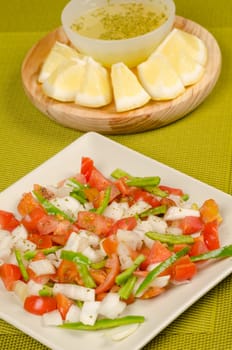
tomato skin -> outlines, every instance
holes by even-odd
[[[188,253],[190,257],[191,256],[194,256],[202,254],[207,252],[210,249],[208,249],[203,237],[204,236],[200,236],[200,237],[195,238],[195,240]]]
[[[211,222],[209,221],[214,221],[216,220],[219,224],[222,220],[222,218],[219,212],[219,209],[217,204],[214,199],[209,199],[205,201],[201,207],[200,210],[201,217],[204,223]]]
[[[18,266],[13,264],[7,263],[5,263],[0,266],[0,277],[2,280],[6,289],[10,291],[13,290],[14,284],[16,281],[21,279],[22,277],[21,272]]]
[[[115,222],[111,230],[110,230],[109,234],[116,234],[116,233],[118,229],[127,230],[132,230],[136,227],[137,223],[137,219],[134,217],[126,217],[121,219],[120,219]]]
[[[24,309],[29,312],[36,315],[43,315],[43,314],[57,309],[57,302],[55,297],[45,296],[40,296],[33,295],[26,297],[26,298],[24,302]]]
[[[191,261],[189,256],[187,255],[182,257],[176,262],[175,262],[171,268],[171,278],[176,281],[180,282],[192,279],[195,275],[197,272],[197,268],[195,264]]]
[[[38,233],[38,229],[37,226],[38,222],[42,217],[46,215],[46,213],[44,209],[40,206],[38,206],[34,208],[22,218],[21,222],[27,230],[28,232],[33,233]]]
[[[6,230],[11,232],[15,228],[19,225],[19,221],[18,221],[13,213],[7,211],[1,210],[0,211],[0,229]]]
[[[141,269],[146,269],[148,265],[150,265],[156,263],[161,262],[165,260],[170,257],[172,253],[169,250],[164,244],[158,241],[155,241],[152,246],[148,255],[145,260],[140,266]]]
[[[77,225],[79,228],[88,230],[104,237],[104,236],[108,235],[114,223],[114,220],[108,217],[98,214],[94,212],[84,211],[80,211],[78,214]]]
[[[29,233],[28,235],[28,239],[32,242],[36,244],[38,250],[39,249],[51,248],[53,244],[52,243],[52,239],[50,235],[42,235],[35,233]]]
[[[105,252],[108,256],[110,256],[115,253],[117,252],[118,245],[118,241],[114,238],[113,237],[112,235],[111,235],[107,237],[102,240],[102,246]]]
[[[155,196],[148,192],[144,190],[136,188],[135,188],[131,190],[130,195],[131,196],[132,196],[135,202],[142,200],[147,203],[151,205],[152,207],[156,207],[160,205],[160,200],[155,197]]]
[[[94,164],[93,160],[91,158],[87,157],[82,157],[81,162],[81,174],[85,176],[86,180],[87,181],[88,181],[92,171]]]
[[[66,260],[62,260],[57,270],[57,277],[59,282],[62,283],[77,283],[80,279],[79,273],[77,269],[77,265],[74,262]]]
[[[29,193],[24,193],[20,201],[19,202],[17,207],[18,211],[22,217],[26,216],[26,215],[31,213],[33,209],[38,208],[36,207],[41,207],[40,205],[33,196],[31,192],[27,192]]]
[[[55,216],[51,215],[44,215],[44,216],[40,218],[40,219],[37,223],[37,228],[38,232],[42,235],[46,235],[54,232],[57,228],[59,224],[59,221]]]
[[[206,223],[203,230],[203,234],[204,240],[206,245],[209,250],[212,250],[220,248],[219,236],[218,231],[218,222],[219,221],[215,220]]]
[[[182,196],[184,195],[184,193],[181,189],[167,186],[163,185],[160,185],[159,188],[163,191],[167,192],[170,196],[171,193],[171,195]]]
[[[95,290],[96,295],[103,293],[108,291],[114,286],[116,277],[119,274],[120,270],[120,264],[119,259],[117,254],[112,254],[112,256],[108,259],[108,263],[110,263],[111,270],[110,271],[106,277],[103,283],[98,286]]]
[[[57,308],[59,311],[63,320],[65,320],[65,319],[70,307],[73,303],[73,301],[61,293],[59,293],[55,296],[57,304]]]
[[[200,232],[203,228],[204,226],[202,221],[200,217],[190,216],[186,216],[186,217],[180,220],[179,221],[179,226],[182,230],[184,235],[185,234],[188,235],[188,234],[192,234],[198,232]]]

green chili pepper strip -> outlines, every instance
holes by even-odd
[[[94,325],[89,325],[81,323],[83,322],[66,323],[62,324],[57,327],[63,328],[77,330],[101,330],[106,329],[113,328],[125,325],[138,323],[142,323],[146,320],[143,316],[139,316],[131,315],[132,316],[127,316],[115,319],[108,319],[106,318],[97,320]]]
[[[90,267],[91,265],[91,269],[92,268],[96,270],[101,269],[104,267],[105,267],[106,263],[106,259],[104,259],[100,261],[95,263],[91,263]]]
[[[164,198],[168,196],[168,193],[167,192],[160,189],[159,187],[155,186],[147,186],[143,188],[148,192],[149,192],[154,195],[159,197]]]
[[[91,262],[88,257],[87,257],[83,254],[79,252],[75,252],[66,250],[62,250],[60,255],[61,259],[72,261],[76,263],[81,263],[86,265],[90,265],[91,263]]]
[[[68,180],[71,184],[72,186],[78,189],[85,189],[86,187],[86,186],[78,181],[74,178],[69,178]]]
[[[28,251],[24,253],[24,257],[26,260],[30,260],[34,258],[38,252],[42,252],[44,255],[48,255],[54,253],[62,247],[60,246],[54,246],[50,248],[41,249],[41,250]]]
[[[137,296],[147,288],[150,284],[158,275],[169,267],[181,257],[185,255],[190,250],[188,249],[190,248],[186,247],[176,253],[173,254],[168,258],[162,262],[152,270],[151,270],[143,281],[140,285],[135,293],[136,297]]]
[[[76,221],[68,215],[63,211],[58,208],[45,198],[37,192],[35,191],[33,191],[34,194],[39,202],[47,212],[49,214],[62,216],[65,220],[66,219],[71,222],[72,222]]]
[[[160,206],[148,209],[143,212],[137,215],[141,218],[148,217],[150,215],[156,215],[165,214],[167,210],[167,206],[164,205]]]
[[[153,177],[131,177],[125,181],[128,186],[143,187],[143,188],[147,186],[157,186],[160,182],[160,177],[156,176],[151,176]]]
[[[131,178],[132,176],[128,174],[128,173],[121,169],[118,168],[116,169],[111,173],[111,177],[116,178],[114,179],[119,179],[123,177]]]
[[[22,276],[24,280],[24,281],[28,281],[29,280],[29,276],[25,266],[23,262],[22,256],[20,251],[19,250],[15,250],[15,253],[16,259],[18,263],[19,268],[21,272]]]
[[[88,267],[87,265],[79,262],[77,264],[79,272],[85,287],[90,288],[95,288],[96,286],[94,279],[92,277],[89,272]],[[74,261],[75,263],[75,258]]]
[[[128,299],[133,291],[135,284],[137,280],[137,277],[135,275],[131,275],[127,280],[125,284],[122,286],[118,292],[119,296],[123,299]]]
[[[102,203],[101,204],[97,209],[96,212],[98,214],[103,214],[103,213],[108,205],[110,201],[111,187],[108,187],[105,191]]]
[[[39,291],[39,295],[42,296],[52,296],[53,294],[53,289],[51,287],[44,285],[42,289],[40,290]]]
[[[190,257],[193,262],[204,260],[212,259],[217,258],[221,258],[232,257],[232,245],[228,245],[221,248],[210,251],[207,252],[196,256],[192,256]]]
[[[82,204],[84,204],[88,201],[87,200],[84,193],[82,191],[78,190],[73,190],[70,194],[70,196],[77,200],[78,201]]]
[[[118,285],[122,285],[133,273],[140,265],[145,259],[145,256],[141,254],[136,258],[131,266],[121,273],[116,277],[116,282]]]
[[[194,239],[192,236],[188,235],[182,235],[166,234],[162,234],[150,231],[145,233],[146,236],[153,240],[157,240],[163,243],[172,244],[192,244],[194,243]]]

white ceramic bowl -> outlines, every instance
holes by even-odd
[[[108,67],[117,62],[124,62],[129,68],[136,66],[148,57],[171,30],[175,19],[175,5],[173,0],[129,0],[125,1],[119,0],[71,0],[62,11],[61,20],[63,28],[67,36],[73,45],[75,47],[83,54],[91,56],[96,60]],[[156,29],[145,34],[128,39],[112,40],[107,40],[95,39],[84,36],[71,29],[71,25],[81,16],[85,15],[87,11],[91,11],[95,9],[103,7],[110,3],[110,4],[119,3],[141,3],[145,4],[146,2],[154,7],[162,10],[166,14],[167,20]]]

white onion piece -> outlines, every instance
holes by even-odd
[[[127,217],[133,216],[137,214],[139,214],[148,209],[152,207],[149,204],[142,200],[140,200],[138,201],[130,207],[129,208],[125,213],[125,216],[129,216]]]
[[[56,270],[52,263],[47,259],[42,259],[40,260],[32,261],[29,263],[29,267],[34,271],[36,275],[40,276],[43,275],[53,274],[57,271]]]
[[[106,296],[102,301],[100,306],[99,313],[100,314],[105,317],[113,319],[117,317],[123,312],[126,307],[127,304],[124,302],[120,301],[120,298],[118,294],[116,293],[109,292]]]
[[[95,297],[95,290],[90,288],[87,288],[82,286],[71,284],[59,283],[55,283],[53,288],[53,292],[54,294],[61,293],[70,298],[74,300],[87,301],[94,301]]]
[[[28,295],[28,285],[24,282],[20,280],[19,280],[14,283],[14,287],[13,290],[15,294],[22,304],[24,303],[25,299]]]
[[[170,206],[164,216],[164,220],[170,221],[175,220],[182,219],[186,217],[187,216],[191,216],[200,217],[200,214],[199,210],[197,210],[172,206],[171,208]]]
[[[46,326],[57,326],[63,324],[63,321],[60,312],[58,310],[54,310],[49,312],[48,312],[42,315],[42,321],[45,327]]]
[[[140,235],[133,231],[118,229],[117,232],[116,237],[117,235],[117,239],[119,242],[123,242],[127,244],[126,245],[134,250],[138,250],[141,248],[142,244],[142,240],[140,236]]]
[[[80,321],[85,324],[90,325],[94,325],[98,315],[98,311],[100,307],[101,302],[99,301],[85,301],[81,309],[80,316]]]
[[[138,322],[137,324],[133,324],[121,326],[116,328],[112,330],[106,331],[105,334],[108,337],[112,340],[115,341],[120,341],[126,338],[135,332],[139,326]]]
[[[81,311],[79,307],[77,305],[73,304],[72,304],[69,309],[66,315],[65,320],[67,322],[76,322],[80,321],[80,311]]]

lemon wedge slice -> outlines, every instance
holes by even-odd
[[[45,60],[40,71],[40,73],[38,79],[39,82],[42,83],[54,72],[59,65],[73,58],[77,58],[80,57],[80,56],[76,50],[70,47],[69,46],[58,41],[56,41]]]
[[[107,69],[90,57],[86,56],[85,59],[85,72],[80,87],[77,92],[75,98],[75,102],[80,105],[88,107],[94,107],[92,108],[100,107],[104,106],[108,104],[112,101],[112,90],[110,82],[110,78]]]
[[[136,75],[123,63],[119,62],[112,65],[111,70],[111,78],[113,90],[115,105],[117,111],[120,112],[131,110],[142,106],[146,104],[151,98],[150,96],[143,87],[140,83]]]
[[[194,84],[200,80],[205,70],[205,65],[207,61],[207,50],[205,45],[201,39],[194,35],[183,31],[179,29],[175,28],[168,35],[160,45],[150,57],[157,53],[164,55],[169,61],[181,79],[184,85],[187,86]]]
[[[57,100],[64,102],[69,102],[74,101],[78,90],[79,90],[85,73],[85,66],[86,64],[84,60],[78,58],[74,60],[68,60],[59,65],[53,73],[46,79],[42,85],[42,89],[46,95]]]
[[[155,53],[151,58],[137,66],[138,76],[143,86],[149,94],[153,100],[166,100],[173,99],[185,92],[185,88],[180,78],[166,57],[160,54]]]

